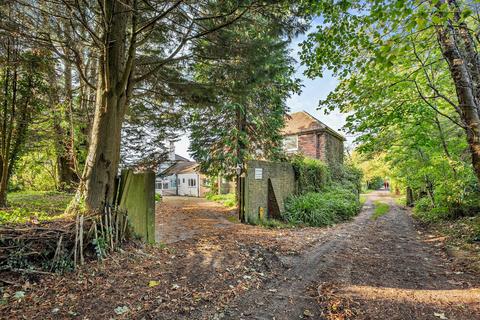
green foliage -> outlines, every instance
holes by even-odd
[[[257,225],[259,225],[266,228],[273,229],[284,229],[295,228],[297,224],[293,223],[290,223],[282,221],[275,219],[262,219],[264,220],[259,220]]]
[[[363,206],[365,203],[367,199],[367,196],[363,194],[362,193],[359,197],[359,202],[361,207],[363,207]]]
[[[446,25],[463,25],[472,31],[478,28],[478,22],[471,18],[474,3],[464,2],[449,3],[406,1],[345,2],[341,3],[321,1],[313,4],[310,9],[324,21],[315,32],[311,33],[303,44],[302,60],[307,66],[307,75],[320,77],[326,69],[331,69],[341,82],[319,105],[328,112],[336,109],[349,114],[345,128],[351,133],[357,135],[358,147],[352,158],[365,174],[364,183],[375,181],[375,177],[389,178],[391,188],[399,192],[411,187],[417,201],[416,216],[426,220],[450,218],[479,213],[479,183],[472,170],[470,149],[467,143],[463,115],[460,110],[453,78],[437,37],[437,32]],[[479,42],[475,39],[472,44],[477,47]]]
[[[295,173],[298,184],[298,192],[302,194],[302,193],[313,192],[319,192],[325,189],[325,188],[331,181],[331,174],[328,166],[323,162],[319,160],[305,157],[298,155],[293,157],[291,162]]]
[[[383,187],[384,181],[385,180],[381,177],[375,176],[377,177],[373,177],[372,180],[367,181],[367,188],[371,190],[377,190]]]
[[[414,212],[414,217],[425,222],[435,222],[443,220],[457,219],[464,216],[470,216],[477,215],[480,211],[480,193],[471,192],[463,195],[465,196],[461,199],[453,197],[442,198],[442,193],[434,198],[438,200],[433,204],[431,199],[425,196],[415,201]]]
[[[205,197],[209,200],[217,202],[219,202],[225,206],[228,207],[233,207],[237,206],[236,197],[234,193],[225,194],[221,194],[221,195],[211,193],[207,193]]]
[[[321,193],[309,192],[305,194],[293,196],[287,199],[285,206],[286,209],[283,215],[283,219],[290,223],[297,224],[304,224],[312,226],[326,226],[334,224],[341,221],[347,220],[357,214],[360,209],[360,204],[356,196],[351,190],[338,187],[333,187]]]
[[[328,166],[323,162],[319,160],[306,157],[299,155],[294,155],[291,161],[298,183],[298,193],[315,192],[321,192],[327,188],[333,186],[339,186],[344,189],[348,189],[358,196],[361,189],[362,172],[357,168],[350,164],[340,165],[340,164]]]
[[[157,193],[155,195],[155,201],[157,202],[161,202],[162,198],[161,194]]]
[[[217,32],[216,36],[219,41],[204,41],[195,50],[195,54],[206,59],[198,59],[194,66],[195,80],[210,90],[190,104],[192,108],[189,121],[190,127],[190,150],[193,156],[201,165],[203,172],[213,175],[221,174],[228,178],[234,176],[237,164],[260,156],[266,159],[274,160],[283,157],[280,131],[284,125],[284,117],[288,110],[286,100],[291,94],[299,91],[300,87],[299,80],[293,78],[294,72],[293,61],[289,55],[288,43],[283,36],[287,29],[295,29],[296,18],[284,20],[287,16],[279,15],[260,16],[256,13],[246,13],[247,18]],[[236,43],[225,48],[223,43]]]
[[[8,201],[10,208],[0,210],[0,224],[5,223],[26,223],[34,218],[39,221],[52,220],[61,217],[72,198],[71,194],[56,192],[50,192],[31,191],[27,192],[17,192],[8,194]]]
[[[331,167],[331,177],[332,185],[341,187],[341,188],[350,190],[358,199],[362,186],[361,182],[363,175],[362,171],[352,164],[348,163],[347,164],[341,165],[337,164],[337,165]]]
[[[99,237],[95,239],[92,239],[92,245],[94,246],[95,252],[97,256],[97,259],[101,260],[106,257],[107,253],[107,243],[104,237]]]
[[[291,160],[298,183],[298,194],[288,198],[285,205],[285,211],[282,217],[285,221],[294,224],[304,224],[312,226],[321,226],[330,225],[348,219],[358,213],[361,207],[359,199],[359,194],[361,187],[362,172],[352,165],[342,165],[328,166],[321,161],[297,155]]]
[[[371,218],[374,220],[375,220],[384,215],[388,213],[390,209],[390,207],[388,204],[377,200],[377,201],[374,202],[375,208],[374,213],[373,213]]]

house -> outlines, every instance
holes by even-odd
[[[176,154],[173,142],[171,142],[168,160],[160,164],[158,170],[155,183],[155,192],[164,195],[174,195],[189,196],[202,197],[210,190],[209,185],[209,181],[207,177],[199,171],[200,167],[199,164]]]
[[[343,163],[344,149],[344,142],[346,139],[340,134],[305,111],[292,113],[286,117],[286,124],[282,131],[284,151],[288,154],[302,154],[309,157],[325,161],[330,164]]]
[[[179,161],[160,173],[158,178],[159,184],[156,188],[156,192],[165,195],[176,195],[185,196],[204,197],[205,195],[210,189],[209,185],[210,181],[206,176],[199,171],[200,167],[198,163],[191,161]]]

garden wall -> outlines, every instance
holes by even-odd
[[[244,193],[244,214],[246,222],[251,223],[257,223],[259,219],[274,218],[279,218],[284,209],[284,203],[287,197],[295,192],[295,177],[293,167],[290,163],[282,162],[274,162],[253,160],[246,163],[246,171]]]

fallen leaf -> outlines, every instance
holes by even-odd
[[[306,309],[305,309],[303,313],[304,316],[309,317],[313,317],[314,315],[310,310]]]
[[[117,315],[121,315],[129,311],[129,308],[126,306],[118,306],[118,307],[114,309],[114,311]]]
[[[443,320],[447,320],[448,319],[445,315],[445,313],[434,313],[434,316],[439,318]]]
[[[15,291],[14,298],[17,299],[23,299],[25,296],[25,292],[23,291],[17,291],[16,293]]]
[[[150,287],[154,287],[159,285],[160,283],[159,281],[151,280],[150,282],[149,280],[148,286]]]

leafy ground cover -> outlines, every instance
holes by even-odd
[[[473,319],[479,315],[479,302],[478,278],[450,267],[449,260],[435,254],[439,249],[430,242],[420,241],[406,212],[392,203],[391,214],[385,215],[385,224],[377,224],[370,219],[373,208],[368,205],[353,221],[326,228],[269,229],[250,225],[230,223],[227,217],[235,211],[216,203],[193,197],[166,197],[157,207],[157,213],[160,241],[159,245],[149,246],[133,243],[114,254],[102,263],[89,262],[77,272],[63,275],[31,275],[27,280],[4,288],[0,296],[0,318],[11,319],[189,319],[250,319],[254,317],[285,319],[435,319],[434,313],[443,314],[449,319]],[[345,298],[352,303],[338,306]],[[383,201],[388,194],[381,193]]]
[[[426,232],[433,234],[432,239],[442,243],[449,255],[457,258],[458,263],[467,268],[475,271],[480,272],[480,216],[476,216],[472,217],[465,217],[453,220],[441,220],[429,223],[421,222],[421,224]]]
[[[0,224],[11,223],[23,223],[34,220],[39,221],[46,221],[55,219],[63,216],[64,211],[68,205],[73,195],[71,194],[59,192],[31,191],[22,191],[8,194],[8,201],[9,207],[5,209],[0,210]]]

